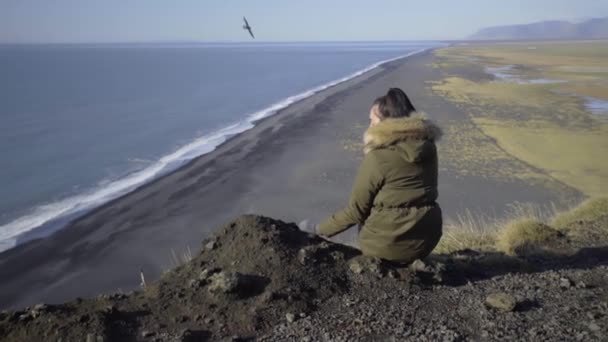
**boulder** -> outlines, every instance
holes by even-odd
[[[208,287],[208,291],[214,293],[230,293],[236,291],[243,280],[243,275],[237,272],[227,272],[221,271],[210,276],[209,279],[210,282]]]
[[[513,296],[507,293],[502,292],[498,293],[492,293],[486,297],[485,304],[489,307],[505,312],[509,312],[514,310],[517,304],[517,302]]]

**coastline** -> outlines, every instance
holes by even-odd
[[[427,82],[439,78],[440,72],[432,68],[433,49],[422,53],[390,62],[359,76],[308,97],[260,121],[251,129],[231,138],[209,153],[195,159],[180,168],[94,210],[48,237],[27,242],[0,254],[0,278],[5,279],[0,286],[0,307],[24,306],[41,302],[56,303],[78,296],[93,296],[103,292],[126,291],[137,287],[140,281],[139,270],[143,268],[147,279],[154,280],[172,266],[171,255],[181,255],[187,250],[198,251],[201,240],[222,224],[241,214],[254,213],[296,222],[306,219],[318,221],[346,203],[353,177],[361,156],[359,145],[361,135],[367,124],[367,109],[374,98],[384,93],[391,86],[402,87],[415,103],[443,126],[455,120],[469,120],[465,112],[430,92]],[[541,202],[558,196],[550,190],[523,183],[506,182],[478,177],[457,177],[447,168],[440,171],[440,202],[447,216],[453,216],[466,209],[485,211],[500,210],[513,201],[532,201]]]
[[[92,233],[97,229],[88,225],[91,218],[102,216],[108,217],[126,202],[138,201],[142,193],[155,193],[155,188],[160,187],[182,174],[192,175],[223,155],[228,155],[240,149],[240,145],[246,145],[268,130],[274,130],[286,124],[286,121],[292,121],[306,115],[309,111],[313,111],[315,106],[348,89],[391,68],[391,64],[399,64],[414,55],[431,51],[427,49],[376,63],[357,75],[344,81],[339,80],[334,84],[317,91],[311,95],[300,99],[276,111],[268,116],[255,118],[255,113],[251,114],[253,127],[242,132],[231,136],[208,153],[198,156],[175,169],[140,185],[134,189],[115,198],[79,214],[69,216],[59,221],[59,224],[48,228],[48,232],[41,233],[38,228],[24,233],[19,237],[27,241],[18,242],[16,246],[0,253],[0,276],[4,279],[14,279],[19,277],[19,271],[10,266],[16,264],[27,265],[33,267],[38,264],[35,260],[43,260],[46,253],[39,251],[52,245],[52,250],[61,249],[63,244],[67,245],[86,239],[87,235]],[[160,259],[165,259],[165,265],[160,269],[156,267],[156,275],[172,265],[167,265],[171,258],[173,248],[168,248]],[[0,295],[0,307],[4,307],[6,302],[10,303],[17,294],[10,296]],[[179,245],[180,250],[191,246]],[[69,297],[60,296],[57,302]],[[31,261],[24,263],[24,258]],[[215,225],[222,224],[220,220]],[[110,288],[114,290],[122,287]]]
[[[163,156],[153,163],[145,168],[116,179],[111,180],[101,188],[90,189],[83,193],[64,198],[57,201],[36,207],[32,212],[0,226],[0,253],[1,253],[27,241],[46,237],[70,224],[74,221],[93,212],[97,209],[118,199],[181,168],[186,166],[200,157],[212,152],[229,140],[253,128],[267,118],[278,114],[288,107],[311,96],[345,82],[361,77],[383,65],[389,63],[415,55],[431,48],[426,48],[395,57],[376,62],[342,77],[287,97],[269,105],[257,111],[248,113],[241,120],[234,122],[230,122],[221,128],[199,137],[170,153]],[[194,153],[192,157],[183,157]]]

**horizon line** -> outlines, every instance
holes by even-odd
[[[328,43],[371,42],[432,42],[455,41],[459,41],[463,39],[388,39],[386,40],[296,40],[292,41],[282,40],[233,40],[218,41],[178,40],[135,41],[92,41],[88,42],[84,41],[64,41],[42,42],[32,41],[22,42],[0,41],[0,45],[56,45],[103,44],[247,44],[245,43],[254,44],[285,43]]]

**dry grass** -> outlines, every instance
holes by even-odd
[[[496,226],[491,219],[478,215],[473,214],[468,211],[463,215],[459,215],[455,221],[449,221],[446,223],[443,235],[439,243],[433,251],[437,254],[446,254],[467,249],[479,251],[488,251],[493,249],[496,230]]]
[[[606,66],[608,57],[608,43],[604,41],[600,42],[532,42],[509,44],[491,44],[483,46],[474,46],[441,49],[440,56],[445,57],[455,56],[454,60],[461,60],[467,57],[475,57],[487,61],[493,61],[498,64],[515,64],[530,65],[539,68],[547,69],[556,68],[560,69],[566,66],[577,66],[577,68],[600,68]]]
[[[537,250],[540,244],[551,240],[559,236],[559,232],[551,227],[541,222],[530,219],[519,219],[509,223],[502,228],[497,235],[496,240],[496,250],[503,252],[508,255],[517,255],[526,254],[532,251]]]
[[[464,215],[459,215],[456,220],[447,220],[442,239],[433,252],[439,254],[446,254],[467,249],[479,251],[496,251],[498,242],[502,235],[504,230],[514,222],[533,221],[537,222],[546,220],[550,217],[554,211],[553,206],[549,207],[542,207],[528,203],[524,203],[516,202],[508,207],[506,217],[500,220],[492,217],[476,214],[466,211]]]
[[[555,205],[540,206],[527,203],[517,203],[510,205],[505,219],[498,220],[468,212],[454,221],[446,222],[444,234],[434,253],[439,254],[447,254],[468,249],[479,251],[495,251],[502,252],[508,255],[524,255],[541,251],[549,242],[554,241],[564,234],[575,235],[579,229],[588,229],[578,223],[592,222],[608,215],[608,197],[600,197],[598,198],[590,199],[568,210],[558,210]],[[605,229],[608,234],[608,227],[600,227]]]
[[[541,128],[533,128],[497,120],[485,119],[474,119],[473,121],[489,136],[495,139],[498,145],[508,153],[529,164],[544,170],[554,178],[590,196],[600,196],[608,192],[608,158],[601,157],[608,149],[608,129],[583,130],[548,124]]]
[[[450,62],[462,63],[474,59],[469,65],[473,67],[512,65],[518,66],[517,72],[521,77],[557,79],[568,82],[549,84],[521,84],[510,82],[473,81],[456,75],[450,76],[432,86],[434,91],[465,108],[477,128],[496,143],[506,155],[522,161],[533,168],[535,172],[513,172],[521,178],[540,179],[536,173],[542,173],[547,180],[556,180],[589,196],[601,196],[608,192],[608,159],[601,157],[608,148],[608,124],[596,121],[585,109],[581,98],[569,94],[591,95],[601,98],[608,98],[608,48],[608,42],[588,43],[543,43],[535,42],[522,44],[503,44],[449,48],[439,50],[436,54],[444,67],[449,68]]]
[[[193,259],[193,255],[191,250],[189,246],[187,246],[187,248],[178,256],[174,249],[171,249],[171,257],[172,267],[174,268],[188,263]]]
[[[561,230],[570,230],[574,224],[588,221],[592,221],[608,214],[608,197],[599,197],[587,200],[571,210],[559,213],[554,217],[551,223],[555,227]]]
[[[508,180],[515,179],[526,181],[546,178],[544,173],[539,172],[513,157],[496,145],[493,139],[487,136],[472,123],[460,120],[452,120],[445,123],[444,136],[442,140],[438,145],[438,152],[441,157],[442,167],[449,169],[451,173],[461,176],[467,176],[472,175],[492,179]]]

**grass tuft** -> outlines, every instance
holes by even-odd
[[[493,224],[493,220],[480,215],[473,215],[470,211],[466,211],[464,215],[459,215],[455,221],[447,221],[444,232],[440,241],[434,250],[435,254],[449,254],[458,251],[469,249],[479,251],[487,251],[493,249],[496,226]]]
[[[491,251],[494,244],[494,234],[488,233],[474,233],[461,230],[455,229],[445,231],[440,241],[434,250],[434,254],[447,254],[468,249],[478,251]]]
[[[520,219],[511,222],[506,225],[497,233],[495,246],[497,250],[509,255],[521,255],[526,254],[537,249],[541,243],[546,242],[554,238],[559,237],[560,233],[553,228],[541,222],[530,219]]]
[[[552,221],[553,226],[561,230],[567,230],[572,228],[576,223],[583,223],[587,221],[593,221],[603,216],[608,215],[608,197],[600,197],[596,198],[592,198],[585,201],[573,209],[568,211],[557,214]]]

